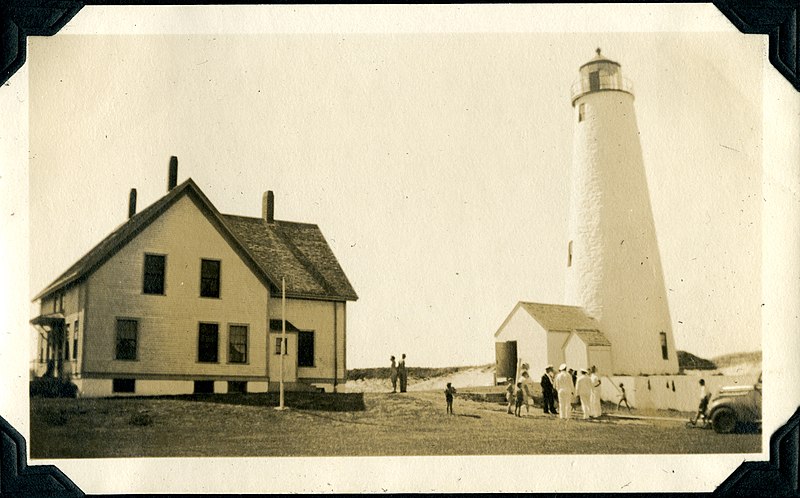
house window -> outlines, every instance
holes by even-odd
[[[298,334],[298,367],[314,367],[314,331],[300,331]]]
[[[63,359],[70,359],[70,324],[66,324],[64,330],[64,344]]]
[[[162,255],[145,254],[144,259],[143,293],[160,295],[164,295],[165,269],[165,261],[166,257]]]
[[[200,323],[199,328],[198,359],[199,362],[218,362],[218,324],[212,323]]]
[[[64,308],[64,303],[63,301],[64,297],[63,293],[60,293],[58,297],[58,310],[61,312],[63,312]]]
[[[77,360],[78,354],[78,343],[79,325],[79,321],[76,320],[74,323],[73,338],[73,348],[72,350],[73,360]]]
[[[219,298],[220,294],[220,261],[216,260],[209,260],[203,259],[201,262],[201,286],[200,293],[201,297],[206,297]]]
[[[229,330],[229,363],[247,363],[247,355],[248,327],[240,325],[230,325]]]
[[[660,341],[662,354],[662,358],[665,360],[669,359],[668,358],[667,337],[665,332],[661,332],[660,335]]]
[[[584,121],[585,115],[585,105],[586,104],[582,103],[579,105],[578,112],[578,121],[580,122]]]
[[[138,321],[130,319],[117,319],[116,326],[116,360],[136,360],[138,333]]]
[[[208,380],[195,380],[194,383],[194,394],[214,394],[214,381]]]
[[[282,345],[282,339],[280,336],[275,338],[275,353],[276,355],[280,355],[282,350],[281,343]],[[284,355],[288,354],[288,344],[287,344],[287,348],[285,348],[284,353]],[[287,343],[288,343],[288,337],[287,339]]]
[[[112,393],[135,393],[135,379],[112,379]]]
[[[228,393],[247,393],[247,381],[228,381]]]

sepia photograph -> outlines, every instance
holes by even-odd
[[[260,481],[202,491],[468,491],[455,484],[399,483],[384,467],[442,468],[451,476],[468,474],[453,457],[476,457],[508,482],[470,491],[618,490],[637,478],[600,476],[645,458],[663,462],[663,490],[710,490],[741,461],[766,459],[774,424],[761,425],[784,377],[769,373],[765,277],[772,218],[765,189],[770,117],[764,90],[772,77],[766,36],[741,34],[709,5],[702,23],[675,5],[677,25],[638,29],[634,8],[627,22],[589,23],[602,6],[569,9],[572,19],[544,30],[553,6],[486,6],[395,9],[244,7],[154,9],[172,29],[130,15],[88,8],[55,37],[29,37],[27,49],[27,222],[25,295],[16,296],[28,322],[17,343],[29,368],[23,375],[29,458],[65,469],[138,461],[132,475],[186,467],[201,480],[204,465],[234,457],[249,468],[299,469],[310,456],[327,470],[309,482]],[[542,468],[580,465],[582,477],[539,485],[514,476],[513,467],[545,461]],[[144,492],[163,490],[157,481],[124,488]],[[119,34],[98,22],[127,20]],[[353,457],[366,457],[364,477],[352,465]],[[196,491],[188,481],[167,490]],[[630,491],[649,489],[638,479]]]

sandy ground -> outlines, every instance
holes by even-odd
[[[752,375],[757,376],[762,368],[761,362],[751,362],[749,363],[745,363],[714,370],[688,370],[684,373],[688,375],[729,375],[733,376],[742,375]]]
[[[455,388],[488,387],[493,386],[494,378],[494,369],[491,365],[482,367],[469,367],[452,374],[439,377],[427,378],[410,378],[407,390],[411,392],[443,390],[450,381]],[[761,370],[761,362],[755,362],[737,365],[715,370],[685,370],[686,375],[706,376],[717,375],[753,375],[754,380]],[[348,381],[345,385],[345,391],[353,393],[371,393],[390,392],[392,388],[390,380],[386,379],[361,379],[354,381]]]
[[[416,379],[418,378],[410,378],[407,388],[409,392],[444,390],[449,381],[456,389],[469,387],[492,386],[494,381],[494,367],[488,367],[470,367],[452,374],[439,377]],[[356,381],[348,381],[345,385],[346,392],[358,392],[369,393],[392,392],[391,380],[387,379],[360,379]]]

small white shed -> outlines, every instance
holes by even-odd
[[[529,364],[531,374],[535,378],[542,373],[547,365],[553,365],[557,368],[559,364],[565,362],[565,344],[574,330],[589,330],[598,328],[597,322],[579,307],[519,301],[495,334],[496,343],[515,342],[516,361]]]
[[[598,330],[594,329],[574,329],[565,342],[563,347],[565,362],[571,368],[577,369],[586,368],[587,370],[592,366],[596,366],[599,375],[610,375],[612,367],[611,350],[611,344],[604,334]]]

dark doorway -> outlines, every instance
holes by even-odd
[[[496,342],[496,377],[499,378],[503,377],[508,378],[512,378],[516,376],[517,356],[517,341],[509,341],[505,342]]]

